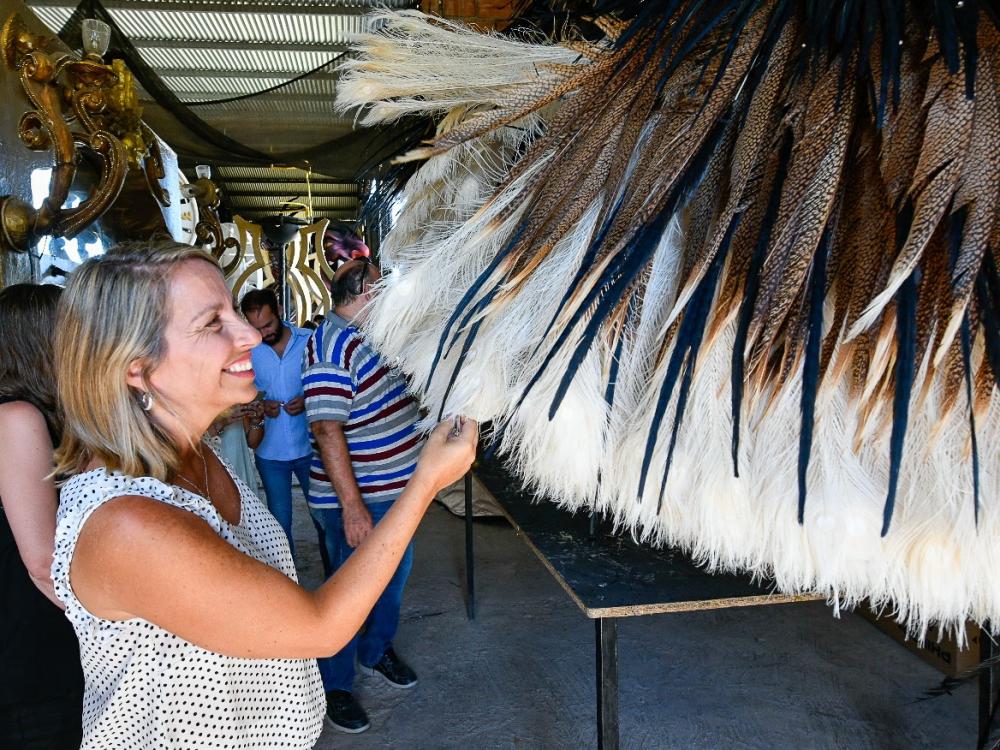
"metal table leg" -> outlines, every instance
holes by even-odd
[[[465,544],[466,566],[467,600],[467,617],[470,621],[475,619],[474,557],[473,542],[474,538],[473,529],[473,510],[472,473],[468,472],[464,479],[465,513]]]
[[[596,677],[598,750],[619,750],[619,701],[617,623],[617,618],[596,618],[595,622],[596,634]]]
[[[990,667],[981,671],[979,679],[979,699],[978,748],[986,748],[991,734],[997,731],[994,713],[996,709],[994,698],[996,687],[994,668]],[[980,636],[980,661],[987,661],[997,654],[991,636],[991,630],[990,623],[986,622],[983,626]]]

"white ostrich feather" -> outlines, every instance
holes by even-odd
[[[518,87],[533,85],[562,75],[554,66],[580,64],[580,53],[558,45],[523,42],[493,33],[482,33],[443,18],[432,18],[416,10],[384,11],[368,16],[379,32],[362,34],[351,40],[359,55],[343,62],[337,90],[337,108],[342,112],[367,105],[360,122],[365,125],[391,122],[410,114],[443,114],[459,107],[470,108],[500,106],[516,96]]]

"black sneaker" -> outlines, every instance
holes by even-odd
[[[353,734],[362,733],[370,727],[370,723],[366,713],[360,704],[353,696],[351,692],[339,690],[334,690],[326,693],[327,705],[326,715],[328,720],[334,728],[340,731]]]
[[[368,675],[379,675],[390,685],[397,688],[408,689],[414,687],[417,683],[417,677],[414,671],[400,659],[390,646],[385,652],[379,661],[371,666],[360,664],[360,671]]]

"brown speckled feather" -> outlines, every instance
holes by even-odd
[[[925,122],[924,98],[930,67],[922,59],[920,52],[926,43],[911,24],[907,32],[908,44],[901,50],[901,67],[899,104],[888,108],[881,141],[880,166],[891,206],[898,206],[912,181],[920,154]],[[881,51],[880,45],[875,45],[870,58],[876,85],[881,84],[879,58]]]
[[[936,45],[932,43],[927,53],[932,56],[930,77],[925,95],[926,123],[918,164],[908,194],[914,205],[913,219],[908,237],[896,258],[887,285],[871,302],[861,319],[861,325],[868,324],[889,301],[916,266],[930,239],[949,206],[959,183],[967,155],[974,116],[974,102],[965,97],[964,78],[950,74],[944,61],[937,53]]]
[[[751,370],[759,366],[761,356],[766,354],[775,343],[780,330],[796,299],[800,297],[818,244],[829,219],[839,187],[851,131],[855,95],[852,88],[844,89],[837,108],[839,68],[835,63],[814,83],[803,117],[801,135],[793,149],[790,166],[790,187],[782,196],[782,212],[786,218],[769,249],[762,273],[761,295],[755,308],[750,337],[754,352],[749,363]],[[805,177],[792,179],[791,174],[800,174]]]
[[[977,77],[974,122],[972,128],[969,153],[955,198],[952,213],[963,207],[968,211],[957,259],[951,272],[950,307],[942,324],[946,326],[941,344],[941,354],[949,345],[957,332],[972,292],[1000,204],[1000,148],[1000,105],[998,101],[1000,46],[996,44],[997,33],[991,29],[988,35],[993,43],[982,50],[977,68]]]

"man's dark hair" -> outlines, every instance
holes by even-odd
[[[269,306],[275,316],[279,316],[277,299],[273,290],[269,288],[267,289],[257,289],[247,292],[242,298],[240,302],[240,310],[244,316],[262,309]]]
[[[331,295],[335,306],[350,304],[357,297],[363,293],[365,283],[374,266],[368,263],[359,263],[354,267],[350,268],[339,277],[335,277],[331,284]]]

